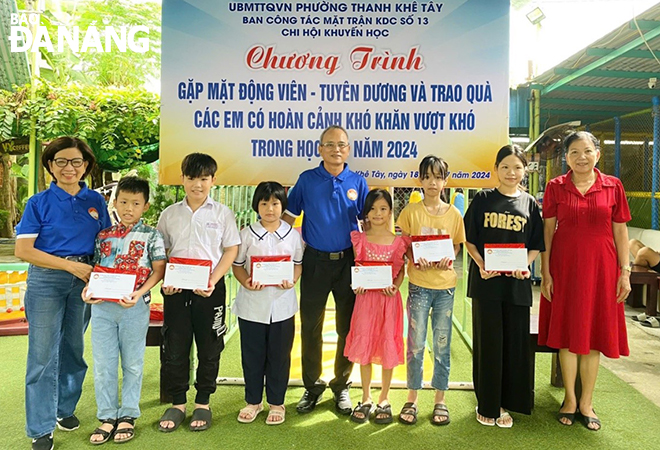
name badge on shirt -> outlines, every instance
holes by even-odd
[[[219,223],[215,222],[207,222],[206,224],[206,228],[209,229],[219,229],[220,225]]]

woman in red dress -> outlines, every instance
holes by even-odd
[[[623,302],[630,292],[630,274],[627,223],[631,218],[623,187],[619,179],[603,174],[594,168],[600,157],[599,141],[589,132],[579,131],[568,136],[564,143],[569,172],[550,181],[546,188],[543,205],[544,229],[546,252],[542,254],[542,298],[540,307],[539,344],[559,349],[565,395],[557,419],[564,425],[572,425],[578,412],[587,428],[595,432],[602,426],[593,409],[592,400],[601,353],[610,358],[629,355]],[[578,371],[581,378],[581,397],[576,397],[575,384]]]

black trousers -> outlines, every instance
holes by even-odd
[[[518,306],[497,300],[473,298],[472,308],[473,330],[473,379],[480,415],[490,418],[499,418],[500,408],[524,414],[531,414],[533,398],[533,381],[531,377],[531,364],[529,328],[530,307]]]
[[[264,381],[265,379],[266,396],[267,402],[272,405],[283,405],[289,380],[291,361],[291,353],[295,332],[295,316],[283,321],[267,324],[238,319],[240,332],[241,346],[241,356],[245,385],[245,401],[249,404],[261,404],[263,397]]]
[[[173,404],[185,404],[189,386],[190,354],[194,337],[197,348],[198,368],[197,366],[195,387],[197,391],[195,402],[199,404],[209,404],[210,395],[216,391],[216,379],[218,374],[220,354],[224,348],[224,335],[226,331],[225,318],[226,296],[224,278],[216,284],[213,294],[208,298],[196,295],[189,289],[173,295],[164,295],[164,323],[163,327],[164,353],[161,375],[173,400]]]
[[[334,367],[334,379],[328,384],[334,393],[349,387],[349,379],[353,364],[343,355],[355,301],[355,295],[351,288],[351,266],[355,263],[352,248],[346,250],[342,258],[332,261],[328,254],[319,252],[309,246],[305,249],[302,266],[300,312],[301,324],[302,370],[303,382],[306,389],[314,394],[319,395],[325,390],[326,384],[320,378],[322,371],[322,331],[328,295],[332,292],[336,306],[336,330],[338,337]]]

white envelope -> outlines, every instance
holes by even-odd
[[[136,274],[111,273],[97,272],[91,272],[87,293],[93,298],[100,299],[112,299],[119,300],[127,297],[135,290]]]
[[[276,286],[282,284],[283,280],[293,281],[294,273],[294,266],[293,261],[261,261],[253,263],[251,277],[253,283],[259,283],[266,286]]]
[[[416,241],[412,242],[413,259],[416,264],[419,258],[423,258],[430,262],[437,262],[444,258],[448,258],[453,261],[455,257],[454,245],[452,239],[450,237],[443,239],[420,241]]]
[[[512,272],[516,270],[528,271],[527,249],[523,247],[507,247],[489,246],[487,243],[484,249],[485,271],[508,272]]]
[[[163,282],[163,286],[171,286],[175,288],[192,290],[199,289],[204,290],[208,289],[210,273],[210,267],[201,265],[195,265],[171,263],[167,263]]]
[[[383,289],[392,285],[392,265],[376,265],[374,266],[353,266],[351,269],[351,286],[354,290],[359,287],[366,289]]]

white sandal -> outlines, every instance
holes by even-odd
[[[488,422],[483,420],[479,418],[480,416],[480,414],[478,412],[478,407],[479,406],[475,407],[476,416],[476,420],[481,424],[485,426],[495,426],[496,422],[494,419],[493,422]]]
[[[255,405],[248,405],[240,410],[237,418],[238,422],[243,423],[252,423],[257,417],[264,409],[263,404],[259,404],[257,408],[252,407]],[[241,414],[252,414],[247,417],[241,417]]]
[[[660,322],[657,318],[653,316],[648,316],[642,323],[641,321],[641,325],[645,327],[656,328],[660,328]]]
[[[278,425],[284,423],[285,419],[286,410],[284,405],[280,405],[282,409],[273,409],[272,405],[271,405],[266,421],[267,426],[268,425]],[[278,421],[273,421],[267,420],[272,417],[278,417],[282,419]]]
[[[495,423],[498,427],[503,428],[512,428],[513,424],[513,419],[508,412],[505,411],[501,413],[499,418],[495,420]],[[503,423],[503,419],[507,419],[505,418],[511,418],[511,422],[507,424]]]

